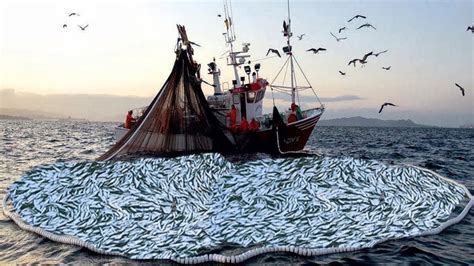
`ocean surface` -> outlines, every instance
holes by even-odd
[[[411,164],[429,169],[465,185],[473,194],[474,190],[474,129],[416,128],[375,128],[317,127],[306,146],[312,152],[331,157],[348,157],[377,160],[391,164]],[[114,123],[103,123],[60,121],[40,121],[0,120],[0,196],[2,200],[8,187],[26,171],[38,165],[64,161],[75,161],[92,160],[105,152],[114,141],[113,134]],[[469,213],[460,223],[448,228],[439,235],[413,238],[385,242],[373,248],[355,252],[312,257],[306,257],[283,253],[262,255],[245,262],[249,264],[306,264],[310,263],[331,264],[459,264],[474,265],[474,209]],[[157,261],[135,261],[119,257],[103,256],[78,247],[56,243],[20,229],[0,212],[0,264],[9,263],[109,263],[156,264]],[[174,264],[168,261],[158,261],[160,263]]]

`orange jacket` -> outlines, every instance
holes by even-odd
[[[247,131],[249,129],[249,125],[248,121],[244,118],[243,117],[240,123],[240,129],[243,131]]]
[[[227,115],[230,119],[230,127],[235,127],[237,114],[237,109],[233,108],[235,109],[231,109]]]
[[[127,114],[125,121],[125,123],[124,127],[128,129],[130,129],[134,120],[133,116],[131,114]]]
[[[250,130],[255,131],[259,129],[260,128],[260,124],[257,120],[253,119],[252,119],[250,123],[249,128]]]
[[[297,121],[297,117],[295,113],[296,112],[291,112],[288,116],[288,123],[292,123]]]

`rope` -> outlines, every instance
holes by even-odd
[[[297,65],[304,77],[307,82],[310,86],[313,92],[321,106],[323,105],[319,98],[314,89],[311,85],[309,81],[299,64],[296,58],[296,57],[293,56],[294,59]]]
[[[279,252],[294,253],[303,256],[316,256],[337,253],[358,251],[367,248],[371,248],[376,245],[389,240],[395,240],[405,238],[402,236],[397,238],[385,239],[374,241],[358,247],[344,247],[322,248],[308,248],[292,246],[261,247],[252,249],[238,255],[229,256],[218,254],[207,254],[199,256],[182,258],[178,257],[171,257],[170,260],[184,264],[194,264],[207,262],[230,263],[241,263],[248,259],[262,254]],[[3,213],[17,224],[23,230],[32,232],[56,242],[84,247],[92,251],[101,254],[108,255],[125,256],[118,253],[99,249],[92,244],[73,236],[65,235],[58,235],[47,231],[43,229],[26,224],[17,214],[9,211],[7,201],[10,195],[6,194],[3,200]],[[458,216],[447,221],[436,228],[414,235],[411,237],[433,235],[438,234],[448,227],[461,221],[466,216],[470,209],[474,204],[474,199],[468,189],[462,184],[460,184],[453,180],[444,177],[427,169],[423,169],[438,177],[463,188],[467,196],[470,200],[463,210]],[[278,149],[280,149],[278,139],[277,139]],[[412,166],[421,170],[422,168],[416,166]],[[277,138],[278,138],[278,126],[277,128]]]

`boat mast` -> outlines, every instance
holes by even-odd
[[[294,67],[292,50],[291,43],[291,39],[292,35],[291,28],[290,8],[289,0],[287,0],[288,16],[287,36],[287,45],[289,49],[289,52],[287,53],[290,57],[290,69],[291,89],[291,93],[292,103],[295,103],[295,95],[296,91],[295,84],[294,85],[295,81]]]
[[[234,23],[232,17],[232,9],[231,5],[229,11],[229,5],[226,0],[224,0],[224,12],[225,18],[224,22],[226,27],[226,33],[224,33],[226,43],[230,46],[229,56],[227,61],[227,65],[232,65],[234,70],[234,75],[236,82],[236,86],[239,87],[242,85],[241,82],[240,76],[239,76],[237,67],[245,63],[245,58],[250,56],[248,55],[239,55],[239,54],[248,52],[250,43],[243,44],[243,51],[234,52],[233,47],[233,42],[236,40],[234,28]],[[229,61],[230,58],[230,63]]]
[[[274,89],[275,90],[289,95],[288,91],[291,90],[291,99],[292,103],[295,103],[295,99],[297,95],[297,90],[302,90],[311,89],[316,98],[320,104],[320,108],[324,110],[324,106],[320,100],[314,89],[311,85],[309,81],[292,51],[291,38],[293,34],[291,30],[291,26],[290,5],[289,0],[287,0],[288,18],[288,25],[286,20],[283,21],[283,33],[287,40],[287,46],[283,46],[283,52],[289,56],[271,83],[272,93]],[[278,78],[280,74],[284,68],[287,69],[289,63],[290,67],[290,86],[285,86],[284,84],[287,76],[286,69],[284,74],[283,85],[275,85],[274,83]],[[296,65],[304,78],[308,86],[298,86],[296,79],[295,69],[295,65]]]

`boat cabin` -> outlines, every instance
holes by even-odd
[[[262,116],[263,101],[265,94],[266,87],[269,83],[265,80],[260,78],[253,83],[248,84],[229,90],[232,98],[231,104],[227,107],[230,109],[231,105],[234,104],[236,108],[238,113],[237,118],[237,123],[240,123],[241,119],[244,115],[249,122],[252,118],[257,118]]]

